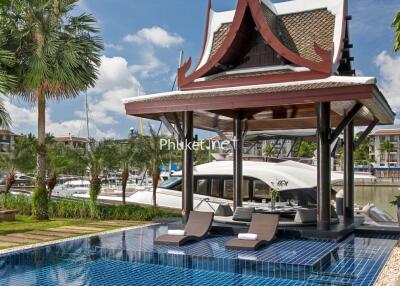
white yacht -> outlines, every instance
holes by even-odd
[[[273,185],[283,181],[285,184],[279,187],[281,201],[287,201],[292,200],[301,205],[307,206],[311,204],[316,204],[316,196],[317,168],[309,165],[292,161],[288,161],[276,163],[249,161],[243,161],[243,200],[245,205],[250,204],[264,204],[270,200],[270,193]],[[215,210],[221,203],[232,203],[233,191],[233,161],[217,161],[200,165],[194,167],[194,205],[195,209],[205,211]],[[161,207],[176,209],[181,209],[182,201],[182,172],[179,171],[172,174],[170,178],[159,185],[157,191],[157,204]],[[128,202],[144,205],[152,205],[152,192],[151,188],[143,188],[125,199]],[[343,181],[343,174],[338,172],[332,172],[332,183]],[[375,178],[367,174],[355,174],[355,180],[372,180]],[[106,200],[120,201],[122,197],[113,197],[100,194],[99,199]],[[87,195],[74,195],[78,197],[87,197]]]
[[[62,184],[56,185],[52,193],[53,196],[64,197],[70,197],[77,194],[88,194],[88,193],[90,182],[88,179],[80,179],[76,180],[71,180],[66,182]]]

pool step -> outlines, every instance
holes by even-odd
[[[326,285],[345,286],[349,286],[353,285],[353,284],[357,278],[357,276],[353,274],[348,274],[329,272],[312,272],[310,276],[308,277],[307,281],[309,282],[321,284]]]

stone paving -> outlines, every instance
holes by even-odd
[[[139,223],[135,221],[97,221],[95,222],[89,223],[82,226],[66,226],[51,228],[44,230],[38,230],[2,235],[0,235],[0,249],[4,249],[16,247],[25,245],[29,244],[33,244],[77,236],[96,233],[105,231],[114,228],[120,228],[138,225]]]
[[[375,284],[375,286],[400,286],[400,241],[395,248],[393,250],[390,257],[381,272]]]

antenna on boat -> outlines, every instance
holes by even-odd
[[[86,120],[87,135],[87,139],[90,140],[89,122],[89,116],[88,99],[88,95],[86,90],[85,97],[85,104]]]

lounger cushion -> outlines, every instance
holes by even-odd
[[[182,236],[185,235],[185,231],[183,230],[175,229],[171,229],[173,230],[168,230],[167,234],[170,235],[178,235]]]
[[[232,216],[233,214],[233,212],[229,204],[220,204],[215,212],[215,216]]]
[[[296,215],[294,221],[297,223],[315,223],[317,220],[317,210],[315,209],[307,209],[303,208],[297,210]]]
[[[238,239],[247,240],[257,240],[257,234],[247,233],[239,233],[238,235]]]
[[[255,211],[255,207],[237,207],[234,214],[232,220],[237,221],[251,222],[252,215]]]

